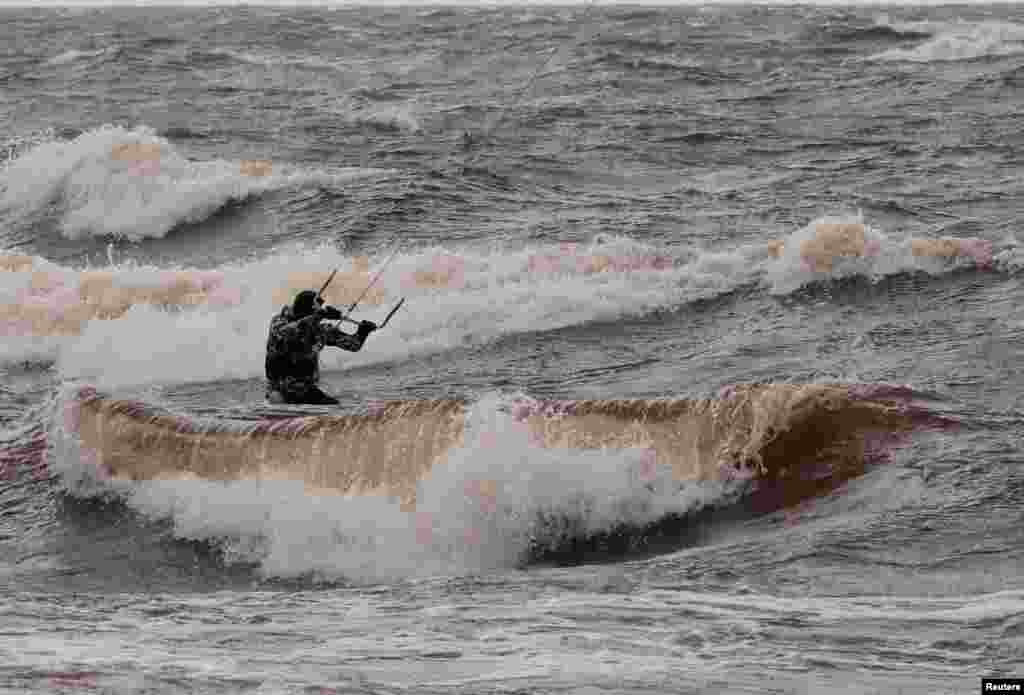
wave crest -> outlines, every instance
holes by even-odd
[[[770,483],[799,498],[814,495],[864,470],[879,437],[943,423],[920,408],[908,408],[904,391],[823,385],[754,384],[734,386],[716,399],[555,401],[489,396],[471,404],[458,401],[405,401],[380,404],[362,415],[305,417],[249,422],[202,419],[179,415],[145,403],[107,398],[89,386],[69,392],[58,408],[50,435],[65,486],[77,495],[116,495],[147,516],[173,519],[178,536],[220,541],[273,577],[312,573],[375,580],[426,573],[506,567],[577,541],[626,528],[642,529],[667,518],[683,517],[705,506],[728,504],[750,484]]]
[[[983,22],[932,22],[895,24],[892,28],[903,33],[917,32],[935,34],[917,47],[908,49],[894,48],[875,56],[875,60],[890,61],[929,62],[956,61],[1013,55],[1024,53],[1024,26],[1010,22],[989,21]]]
[[[359,171],[333,175],[313,172],[272,173],[264,166],[256,172],[244,162],[213,161],[193,162],[181,156],[173,145],[146,125],[130,130],[120,127],[107,126],[81,134],[71,141],[49,140],[23,153],[0,173],[0,211],[21,217],[52,213],[59,217],[61,233],[70,240],[98,236],[111,236],[135,241],[162,237],[179,224],[201,222],[229,203],[283,188],[324,183],[341,183],[358,175]]]

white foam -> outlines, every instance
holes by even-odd
[[[994,264],[1005,269],[1009,272],[1015,272],[1024,268],[1024,245],[1020,244],[1015,235],[1007,234],[998,246],[1002,249],[993,256]]]
[[[351,122],[358,125],[363,124],[389,129],[417,133],[421,130],[420,121],[416,118],[414,106],[409,105],[400,106],[378,106],[355,112],[349,116]]]
[[[46,61],[45,65],[63,65],[75,62],[81,58],[86,58],[97,57],[106,53],[109,49],[102,48],[90,51],[70,49]]]
[[[995,21],[972,22],[957,21],[953,22],[923,22],[890,24],[896,31],[911,31],[933,34],[931,38],[915,48],[892,48],[878,55],[873,59],[887,61],[932,62],[966,60],[985,57],[996,57],[1024,53],[1024,25],[1009,22]]]
[[[295,55],[277,52],[265,54],[234,50],[227,48],[218,48],[211,50],[210,54],[226,56],[241,62],[269,69],[279,69],[285,65],[295,65],[309,68],[341,71],[350,70],[352,65],[340,60],[336,61],[313,55]]]

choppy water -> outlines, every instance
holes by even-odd
[[[1018,6],[913,9],[766,8],[1,10],[0,187],[0,371],[0,440],[9,453],[0,485],[0,687],[5,692],[389,693],[970,692],[984,675],[1022,675],[1024,628],[1021,435],[1021,266],[1024,16]],[[409,297],[401,313],[358,354],[323,352],[324,384],[354,413],[373,400],[457,397],[487,417],[513,398],[705,398],[743,382],[907,384],[920,402],[962,424],[954,430],[922,432],[862,475],[795,507],[766,511],[691,485],[667,508],[692,510],[640,550],[588,546],[586,532],[548,559],[488,555],[463,536],[438,540],[452,567],[419,567],[402,547],[372,542],[382,521],[351,500],[310,501],[284,483],[136,484],[102,501],[67,487],[79,460],[18,454],[56,420],[69,385],[83,384],[196,415],[250,420],[281,413],[263,403],[262,366],[267,324],[293,274],[380,267],[399,248],[359,316],[379,320],[397,296]],[[543,475],[512,504],[528,508],[542,495],[555,515],[579,513],[586,487],[628,497],[607,482],[632,461],[611,451],[589,482],[588,459],[539,455],[526,444],[458,453],[467,470],[513,471],[526,460]],[[781,238],[793,250],[822,222],[863,222],[880,251],[814,273],[791,251],[774,259],[766,243]],[[988,240],[993,261],[915,256],[911,238]],[[199,305],[169,308],[140,300],[141,293],[170,285],[179,269],[202,286]],[[73,316],[59,308],[102,274],[106,276],[111,317]],[[459,503],[466,481],[455,464],[427,490],[438,510]],[[128,143],[157,146],[158,156],[140,166],[113,155]],[[599,532],[630,519],[610,506],[588,521]],[[331,547],[331,534],[356,527],[363,548]]]

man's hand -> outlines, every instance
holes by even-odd
[[[322,318],[328,320],[338,320],[343,318],[343,314],[335,307],[327,305],[320,308],[318,311]]]
[[[377,330],[378,326],[371,321],[364,320],[359,323],[358,333],[365,335]]]

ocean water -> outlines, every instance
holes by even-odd
[[[694,7],[0,10],[0,655],[0,692],[9,693],[933,693],[975,692],[983,676],[1024,676],[1024,475],[1019,445],[1024,422],[1020,221],[1024,215],[1024,12],[1016,5],[929,7]],[[820,424],[771,452],[773,481],[672,475],[704,455],[655,442],[656,464],[634,446],[545,445],[544,436],[590,422],[551,403],[616,401],[617,432],[652,432],[652,404],[728,402],[743,384],[840,385],[949,425],[884,439],[852,474],[833,475],[809,493],[799,443],[827,463],[832,450],[812,436],[846,415],[810,399],[792,410],[760,406],[760,417]],[[381,417],[400,444],[426,440],[421,421],[386,402],[460,402],[467,434],[414,479],[416,509],[352,489],[316,494],[279,470],[305,470],[301,434],[260,469],[244,469],[257,437],[238,423],[358,423]],[[269,319],[295,290],[316,286],[340,267],[328,298],[345,307],[380,273],[354,316],[380,321],[400,296],[407,302],[359,354],[324,349],[322,386],[342,399],[341,408],[281,407],[264,402],[263,356]],[[84,392],[173,414],[177,421],[141,418],[109,435],[106,468],[84,454],[67,419]],[[197,421],[234,424],[242,462],[228,475],[185,475],[208,462],[199,443],[188,459],[170,444]],[[803,260],[821,224],[861,228],[863,253]],[[402,451],[364,456],[363,481],[415,465]],[[522,403],[534,404],[547,434],[531,439],[508,423]],[[742,418],[711,432],[750,443]],[[943,240],[957,253],[922,252],[921,240]],[[358,458],[350,435],[339,471]]]

